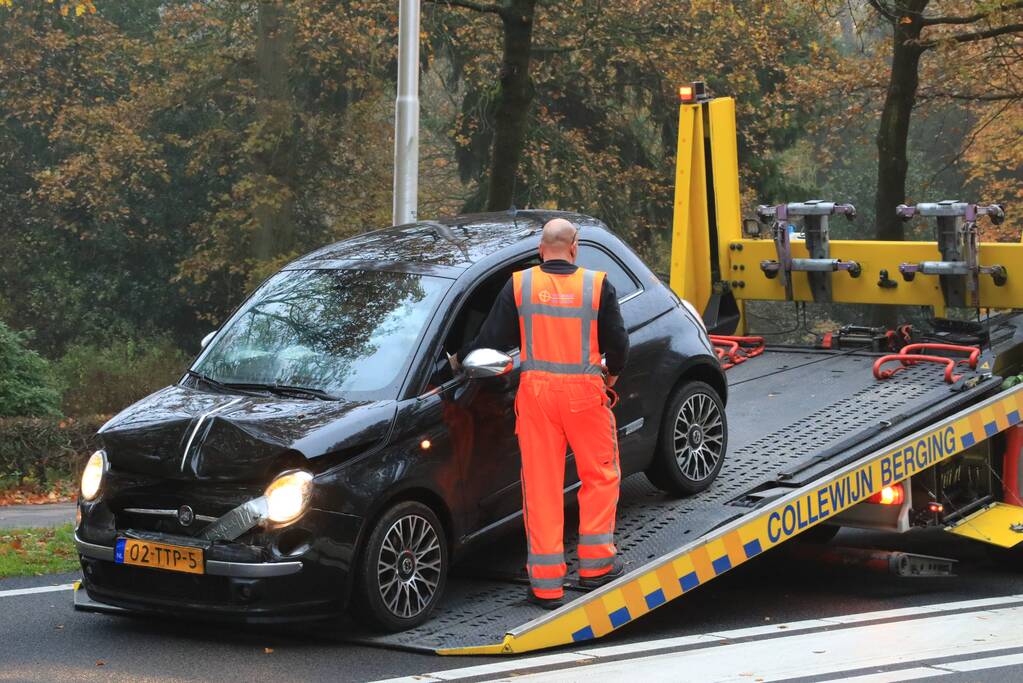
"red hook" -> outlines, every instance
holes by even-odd
[[[917,351],[941,351],[961,353],[965,353],[969,355],[967,360],[970,368],[975,370],[977,365],[981,351],[978,347],[938,343],[912,343],[903,347],[900,353],[905,354],[910,354]]]
[[[944,378],[945,382],[951,384],[959,380],[961,376],[953,373],[957,363],[954,359],[936,356],[900,353],[886,355],[877,359],[873,366],[873,372],[876,379],[887,379],[908,366],[920,362],[936,363],[945,365]],[[902,362],[900,367],[888,370],[880,369],[884,364],[895,361]]]

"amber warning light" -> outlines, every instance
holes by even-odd
[[[697,81],[690,84],[678,86],[678,95],[680,103],[685,104],[692,104],[704,98],[706,90],[705,85],[702,81]]]
[[[879,492],[869,497],[866,502],[885,505],[901,505],[904,499],[904,490],[901,482],[890,486],[886,486]]]

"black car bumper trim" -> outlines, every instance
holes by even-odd
[[[299,561],[264,563],[248,563],[207,560],[205,574],[241,578],[265,578],[290,575],[300,572],[304,565]],[[82,541],[76,534],[75,540],[77,549],[80,555],[94,559],[114,562],[114,548]]]

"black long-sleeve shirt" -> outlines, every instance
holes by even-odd
[[[458,357],[463,360],[470,351],[479,348],[492,348],[505,350],[521,346],[519,322],[512,280],[508,279],[475,339],[459,350]],[[619,375],[626,365],[629,349],[629,337],[622,318],[615,288],[605,276],[598,311],[598,342],[601,352],[605,355],[608,372],[612,375]],[[564,260],[549,260],[540,266],[543,273],[569,275],[577,270],[577,266]]]

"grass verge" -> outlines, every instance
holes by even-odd
[[[73,525],[69,523],[55,528],[27,529],[0,529],[0,579],[9,577],[39,575],[71,571],[78,568],[79,564],[77,553],[74,544]]]

